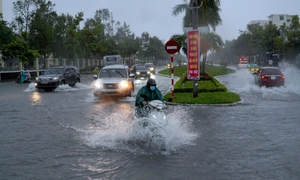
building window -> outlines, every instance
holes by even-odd
[[[280,16],[280,20],[284,20],[284,16]]]
[[[291,19],[287,19],[287,22],[291,22]]]

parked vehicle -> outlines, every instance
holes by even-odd
[[[54,66],[48,68],[43,75],[36,77],[35,86],[38,89],[50,90],[54,90],[60,85],[68,84],[70,86],[74,86],[75,84],[80,82],[80,74],[78,69],[74,66]]]
[[[259,85],[260,87],[263,86],[269,87],[270,86],[284,86],[285,78],[284,74],[281,71],[278,67],[261,67],[255,75],[255,83]]]
[[[150,71],[150,73],[155,74],[155,65],[152,63],[145,63],[145,66],[148,71]]]
[[[93,86],[93,92],[94,96],[102,97],[103,96],[131,96],[132,91],[134,91],[134,82],[132,78],[133,76],[134,75],[130,76],[130,73],[128,67],[123,65],[109,65],[111,66],[106,66],[100,70],[100,71],[97,77],[93,77],[96,79]]]

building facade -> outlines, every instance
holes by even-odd
[[[268,16],[268,19],[270,20],[253,20],[248,23],[249,25],[252,24],[258,24],[262,26],[263,26],[269,22],[270,21],[278,27],[279,27],[285,23],[288,26],[290,26],[292,19],[292,17],[295,15],[281,14],[272,14]]]
[[[263,26],[269,22],[269,20],[253,20],[248,23],[249,25],[254,24],[260,24],[258,25]]]
[[[288,26],[290,26],[292,19],[292,17],[295,15],[281,14],[272,14],[268,16],[269,20],[269,21],[273,21],[271,22],[279,27],[284,23]]]

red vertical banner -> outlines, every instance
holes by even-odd
[[[200,35],[199,30],[192,30],[187,32],[187,53],[188,57],[187,72],[188,73],[187,77],[188,79],[199,80],[200,78],[200,69],[199,65],[200,65],[199,61],[200,53]]]

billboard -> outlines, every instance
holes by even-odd
[[[199,65],[200,65],[199,61],[200,55],[200,34],[199,30],[189,30],[187,34],[187,53],[188,57],[187,72],[187,77],[188,79],[199,80],[200,78],[200,69]]]

